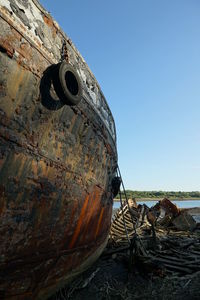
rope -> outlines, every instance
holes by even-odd
[[[123,222],[126,235],[127,239],[129,243],[130,244],[131,244],[128,234],[127,228],[125,220],[124,212],[123,208],[122,197],[121,192],[119,189],[120,201],[121,208],[122,214]]]
[[[121,173],[118,165],[117,167],[117,175],[120,179],[121,180],[123,192],[125,196],[125,202],[129,211],[129,215],[130,214],[133,227],[134,233],[135,233],[135,237],[131,240],[130,240],[126,224],[124,212],[124,207],[122,201],[122,194],[120,189],[119,188],[120,202],[122,215],[123,223],[125,231],[126,237],[130,246],[131,247],[133,248],[134,247],[134,243],[137,239],[138,240],[140,244],[143,248],[144,252],[145,250],[145,248],[142,242],[142,241],[137,233],[137,227],[139,223],[139,217],[136,222],[134,221],[130,206],[128,202],[128,200],[126,192],[122,178]],[[141,212],[143,216],[143,212],[144,208],[143,207]]]
[[[121,173],[118,165],[117,168],[117,173],[118,173],[122,184],[123,192],[125,196],[125,200],[130,214],[133,226],[133,227],[135,234],[137,234],[136,229],[136,224],[133,219],[133,217],[131,213],[130,205],[129,205],[127,196],[124,184],[122,178]],[[121,196],[121,190],[120,192],[120,198]],[[121,203],[121,198],[120,201]]]

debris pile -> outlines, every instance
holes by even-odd
[[[129,267],[133,268],[134,265],[146,273],[156,273],[157,275],[164,276],[168,274],[175,274],[179,275],[190,274],[200,271],[200,233],[199,226],[191,215],[185,210],[181,210],[169,200],[165,198],[150,209],[145,205],[136,205],[135,202],[130,200],[119,209],[114,216],[110,232],[109,242],[107,249],[107,253],[118,253],[124,249],[129,249]]]
[[[141,205],[137,205],[136,202],[131,199],[128,200],[128,203],[124,202],[121,208],[117,210],[113,218],[110,233],[110,243],[114,243],[123,242],[127,242],[127,238],[126,231],[130,240],[135,234],[136,230],[139,235],[143,233],[143,231],[151,227],[152,227],[152,230],[160,230],[158,229],[177,231],[177,230],[188,231],[192,232],[193,231],[198,230],[199,226],[193,217],[184,209],[180,209],[168,199],[164,197],[164,199],[160,201],[154,206],[150,208],[146,204]]]
[[[199,287],[200,277],[200,227],[190,215],[187,210],[182,210],[167,199],[164,199],[150,209],[145,205],[139,205],[132,199],[123,204],[121,209],[116,212],[113,218],[108,245],[99,259],[93,266],[67,286],[61,290],[53,297],[49,300],[73,299],[74,300],[86,299],[91,300],[142,299],[156,300],[154,299],[175,300],[200,299],[200,291]]]

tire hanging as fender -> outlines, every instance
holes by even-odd
[[[72,105],[76,105],[80,102],[82,95],[82,88],[80,79],[78,74],[71,64],[64,62],[66,61],[61,61],[63,62],[58,63],[55,69],[55,73],[54,75],[53,82],[54,88],[58,96],[65,104]]]

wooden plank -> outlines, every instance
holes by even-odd
[[[174,266],[170,264],[165,264],[165,267],[169,268],[169,269],[185,273],[193,273],[193,270],[192,270],[188,268],[178,266]]]
[[[172,261],[177,261],[183,263],[185,263],[185,259],[181,258],[173,257],[174,256],[160,255],[159,253],[158,257],[161,258],[166,259]]]
[[[165,264],[169,264],[175,266],[181,266],[182,267],[183,266],[183,262],[177,261],[173,261],[169,259],[167,259],[156,257],[157,258],[153,258],[152,260],[158,262],[164,263]]]

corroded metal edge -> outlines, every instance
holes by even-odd
[[[41,25],[37,27],[37,26],[31,29],[26,26],[26,22],[17,15],[12,11],[11,4],[19,5],[21,10],[25,11],[24,5],[20,0],[0,0],[0,16],[21,34],[34,47],[38,50],[48,62],[50,64],[58,62],[60,58],[60,51],[64,39],[67,43],[68,51],[72,53],[68,56],[70,57],[74,51],[76,58],[76,65],[77,71],[82,79],[82,83],[85,91],[83,99],[89,103],[93,108],[95,112],[101,117],[105,124],[107,128],[109,133],[116,143],[116,130],[115,125],[112,114],[109,108],[106,100],[93,74],[76,48],[71,41],[59,26],[37,1],[29,1],[32,11],[35,10],[33,15],[39,17],[35,21],[43,22],[47,28],[53,32],[54,38],[56,36],[56,47],[54,44],[54,48],[50,48],[46,45],[51,40],[46,38],[44,39],[41,38],[42,34],[44,34],[41,29]],[[41,77],[41,72],[40,74],[35,70],[30,70],[37,75]],[[40,33],[41,31],[40,36],[36,35],[37,29]],[[87,81],[90,76],[90,82]],[[40,14],[36,10],[40,10]],[[74,60],[72,58],[71,62]],[[95,96],[98,94],[98,97]],[[28,11],[27,7],[26,11]]]

